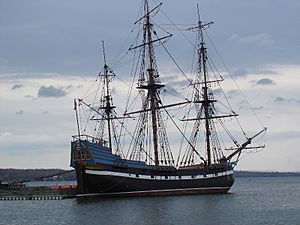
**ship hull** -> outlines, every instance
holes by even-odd
[[[78,197],[97,196],[147,196],[170,195],[202,194],[208,194],[227,193],[231,187],[234,181],[234,175],[233,171],[226,171],[221,173],[215,174],[198,175],[193,177],[189,176],[165,176],[157,176],[152,178],[148,175],[143,175],[141,173],[138,177],[134,174],[97,170],[86,170],[81,168],[78,172],[78,187],[81,187],[81,190],[78,190]]]
[[[77,191],[78,197],[87,196],[143,196],[166,195],[201,194],[224,193],[228,192],[234,182],[234,177],[233,166],[229,164],[213,164],[206,166],[202,164],[198,164],[190,166],[176,168],[171,166],[164,166],[148,165],[144,162],[124,159],[117,155],[112,153],[110,149],[98,143],[87,140],[77,140],[72,142],[71,147],[71,166],[76,169],[77,181]]]

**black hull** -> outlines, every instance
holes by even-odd
[[[231,187],[234,181],[233,164],[221,163],[223,164],[211,164],[208,166],[201,164],[176,168],[171,166],[163,166],[149,165],[144,162],[124,159],[117,155],[112,153],[110,149],[97,143],[92,142],[88,140],[72,141],[71,162],[71,166],[75,168],[77,176],[77,192],[78,196],[123,196],[168,195],[191,194],[199,194],[226,193]]]
[[[207,177],[202,176],[193,178],[186,179],[177,177],[177,179],[170,177],[167,180],[165,177],[155,178],[150,178],[132,176],[131,178],[129,174],[114,174],[113,172],[103,171],[89,171],[89,170],[82,172],[82,170],[78,172],[78,197],[91,196],[142,196],[165,195],[203,194],[227,193],[231,187],[234,181],[234,175],[232,171],[226,171],[218,175],[214,174],[208,174]],[[112,173],[109,175],[102,174],[103,172]]]

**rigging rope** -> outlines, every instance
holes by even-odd
[[[245,95],[240,88],[233,77],[232,74],[229,70],[222,58],[219,52],[216,48],[211,39],[207,33],[208,32],[205,32],[210,42],[217,54],[222,63],[226,70],[229,75],[238,89],[245,100],[250,108],[252,112],[255,116],[257,120],[260,124],[263,128],[264,127],[263,123],[261,121],[255,112],[255,111],[248,100]]]
[[[162,45],[164,49],[172,60],[173,62],[180,71],[186,78],[189,83],[192,84],[192,82],[184,72],[172,56],[163,43],[161,41],[161,45]]]
[[[173,22],[163,10],[162,8],[161,11],[164,15],[170,22],[181,34],[182,36],[183,34],[183,37],[187,40],[189,44],[194,47],[194,43],[180,30],[182,29],[179,29],[177,25]],[[158,3],[158,1],[154,0],[154,2]]]
[[[199,153],[190,142],[185,136],[184,134],[176,123],[172,117],[166,109],[165,107],[164,109],[166,113],[169,117],[173,123],[176,127],[177,129],[181,134],[187,142],[191,147],[194,152],[199,156],[202,161],[203,159]]]

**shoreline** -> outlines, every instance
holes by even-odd
[[[76,175],[74,170],[54,169],[0,169],[0,181],[5,182],[10,182],[41,181],[45,180],[54,181],[65,180],[67,181],[76,180]],[[300,172],[276,172],[254,171],[235,171],[235,173],[237,178],[250,177],[289,177],[300,176]]]

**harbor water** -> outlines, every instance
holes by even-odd
[[[270,224],[274,225],[279,224],[297,225],[300,224],[300,177],[263,177],[259,178],[237,178],[233,187],[229,194],[153,197],[119,198],[105,198],[71,199],[48,201],[50,200],[10,201],[0,201],[0,213],[1,217],[0,224],[7,225],[58,225],[62,224],[69,225],[82,225],[86,224],[93,225],[161,225],[191,225],[196,224],[213,225],[226,224],[241,225]]]

